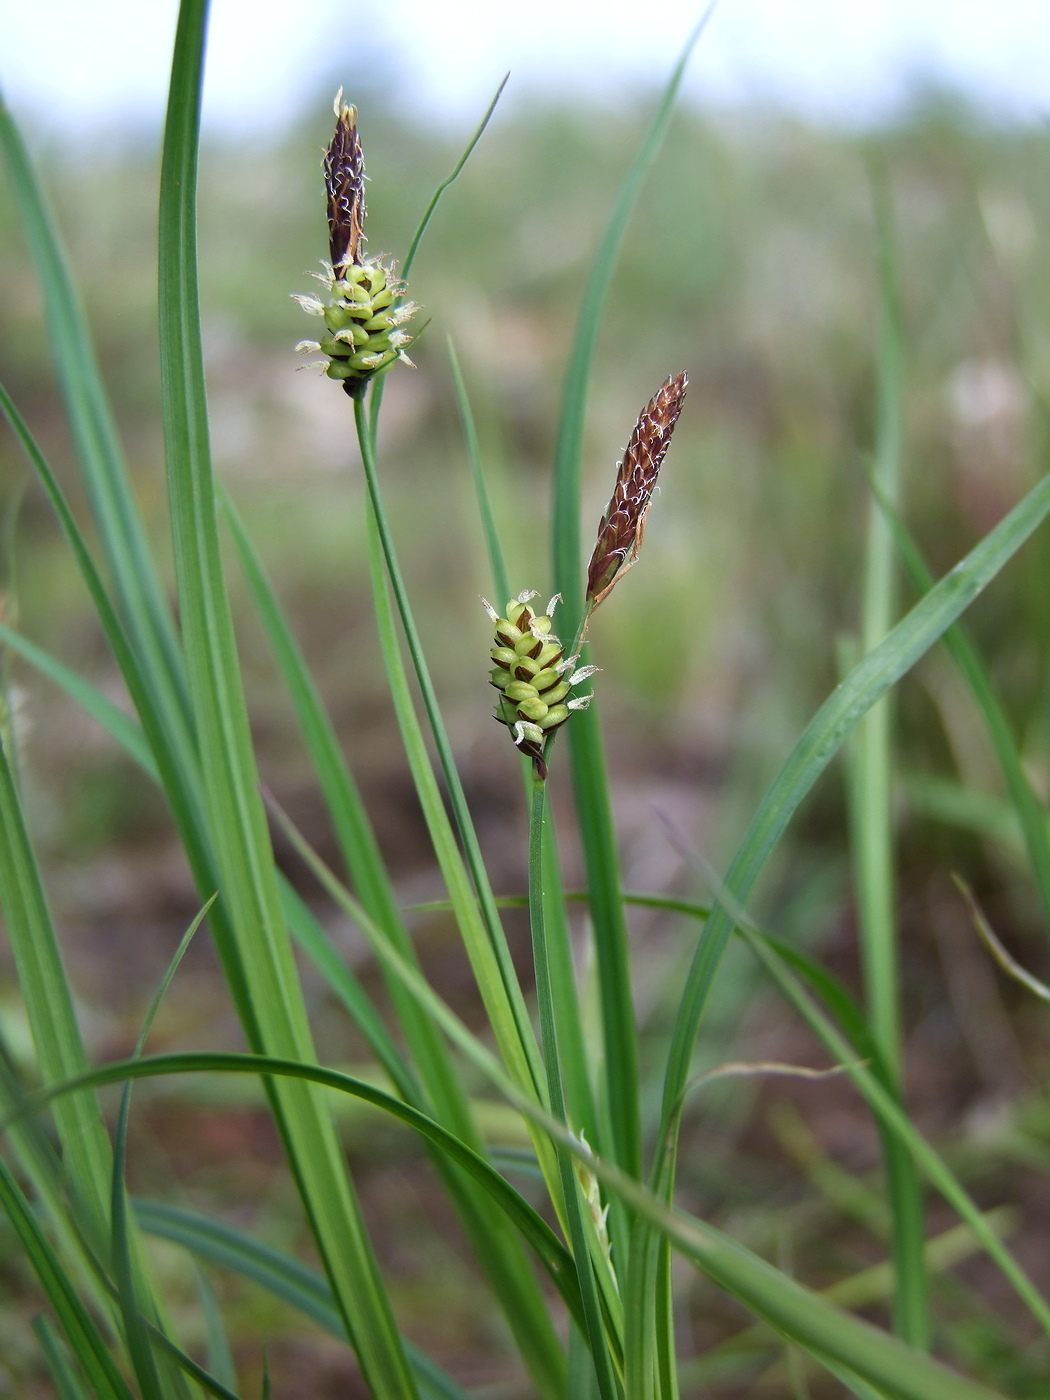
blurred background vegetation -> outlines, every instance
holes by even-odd
[[[873,130],[829,130],[774,112],[680,112],[626,237],[590,404],[587,493],[596,525],[635,415],[666,374],[687,369],[692,389],[650,518],[644,560],[591,631],[628,889],[691,893],[683,841],[722,869],[769,779],[836,678],[838,646],[856,627],[873,433],[877,302],[872,182],[884,181],[892,204],[907,349],[905,514],[938,573],[950,567],[1047,468],[1050,339],[1050,143],[1043,128],[1000,125],[948,92],[918,91],[905,111]],[[491,594],[444,342],[451,335],[467,377],[514,587],[550,591],[546,510],[561,377],[589,262],[646,117],[645,103],[585,109],[567,100],[501,114],[440,210],[414,270],[411,292],[431,320],[423,340],[387,381],[380,463],[415,605],[498,892],[524,890],[525,822],[514,754],[490,713],[482,593]],[[331,383],[295,368],[294,342],[315,332],[292,301],[326,247],[319,154],[331,131],[327,96],[308,120],[264,150],[214,142],[203,151],[200,238],[215,457],[307,649],[408,906],[442,894],[385,695],[364,575],[363,490],[348,404]],[[967,693],[938,650],[898,690],[899,908],[904,940],[909,1097],[916,1117],[986,1206],[1004,1204],[1018,1258],[1050,1288],[1050,1103],[1039,1086],[1050,1048],[1045,1014],[990,965],[949,876],[962,871],[1015,955],[1044,977],[1050,964],[1040,915],[991,754]],[[128,1054],[144,1010],[196,902],[160,798],[103,733],[7,650],[1,660],[10,721],[21,737],[22,778],[93,1055]],[[884,1258],[875,1133],[845,1082],[735,1077],[696,1089],[681,1158],[684,1203],[819,1286]],[[38,152],[84,292],[140,495],[159,540],[166,531],[155,314],[156,146],[128,136],[72,160],[56,145]],[[364,1110],[347,1119],[347,1141],[405,1330],[482,1395],[522,1396],[499,1318],[487,1307],[417,1143]],[[275,1243],[309,1252],[274,1130],[247,1084],[140,1086],[130,1156],[133,1188],[226,1215]],[[43,495],[7,434],[0,438],[4,619],[120,698],[118,677]],[[858,988],[842,772],[836,765],[796,821],[755,906],[771,931],[806,943]],[[1050,786],[1050,538],[1042,531],[966,617],[1017,729],[1038,792]],[[430,192],[459,154],[450,138],[407,122],[378,92],[355,92],[369,172],[369,250],[401,256]],[[937,1281],[945,1353],[1012,1395],[1050,1396],[1047,1352],[1033,1349],[989,1265],[974,1258]],[[75,495],[38,292],[9,201],[0,198],[0,374]],[[277,1398],[355,1395],[346,1352],[246,1283],[213,1276],[248,1376],[268,1339]],[[275,670],[231,560],[250,699],[264,778],[325,855],[335,855]],[[702,1045],[705,1061],[826,1062],[739,951],[728,960]],[[219,969],[202,937],[167,993],[152,1048],[241,1048]],[[655,1068],[696,927],[639,910],[633,920],[637,1005]],[[27,1271],[0,1225],[0,1396],[46,1396],[27,1323],[36,1303]],[[684,1395],[792,1394],[777,1353],[729,1346],[684,1376]],[[747,1317],[696,1277],[683,1289],[681,1354],[692,1356],[746,1329]],[[436,987],[471,1015],[469,971],[441,914],[421,914],[414,921]],[[323,1062],[362,1067],[344,1019],[315,982],[315,1028]],[[30,1055],[8,952],[0,945],[0,1027],[16,1058]],[[364,943],[326,907],[290,853],[286,865],[371,985]],[[165,1258],[189,1342],[200,1332],[192,1273],[175,1250]],[[579,870],[567,809],[559,824],[570,884]],[[524,961],[526,926],[507,916]],[[955,1223],[934,1205],[932,1232]]]

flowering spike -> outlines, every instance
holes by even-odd
[[[617,581],[635,562],[643,540],[645,520],[662,463],[667,451],[683,403],[688,381],[685,372],[667,380],[640,415],[619,468],[613,494],[602,520],[594,550],[588,567],[586,601],[591,612],[603,601]]]
[[[356,108],[343,104],[341,90],[335,101],[336,129],[323,161],[326,190],[331,263],[323,263],[323,272],[315,275],[330,293],[327,303],[316,297],[295,296],[306,313],[323,317],[327,333],[309,347],[327,356],[326,375],[341,382],[348,393],[355,396],[369,380],[399,360],[412,364],[405,351],[415,338],[400,329],[419,309],[414,303],[401,301],[406,286],[396,278],[393,263],[364,257],[365,166],[356,124]]]
[[[571,708],[584,708],[570,699],[571,682],[564,674],[566,668],[562,643],[552,630],[549,614],[538,614],[530,604],[537,595],[534,591],[525,591],[507,603],[505,616],[500,617],[486,604],[494,623],[494,644],[490,652],[492,664],[490,679],[498,694],[494,717],[509,729],[519,750],[531,758],[540,777],[547,777],[543,754],[548,737],[570,718]],[[588,675],[594,668],[585,668]]]

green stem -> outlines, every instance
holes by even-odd
[[[448,791],[449,799],[488,935],[490,939],[521,1041],[533,1063],[534,1073],[540,1070],[534,1059],[535,1041],[486,870],[456,765],[440,713],[438,702],[410,605],[378,483],[373,441],[363,396],[357,394],[353,399],[356,425],[369,498],[384,560]]]
[[[873,1037],[887,1068],[888,1088],[900,1098],[903,1074],[899,935],[896,913],[893,799],[893,695],[888,695],[859,722],[850,764],[851,814],[858,912],[868,1014]],[[897,509],[902,482],[904,354],[891,218],[884,173],[875,170],[872,181],[877,231],[879,315],[876,448],[873,475],[876,491],[870,504],[860,643],[865,654],[873,651],[893,626],[896,610],[896,562],[892,527],[879,502],[879,494]],[[881,1128],[882,1150],[891,1215],[891,1248],[894,1270],[893,1320],[896,1333],[915,1346],[927,1349],[930,1343],[929,1282],[925,1261],[925,1233],[922,1183],[910,1154],[887,1129]]]
[[[543,881],[546,781],[534,771],[530,807],[529,856],[529,905],[538,1010],[551,1116],[568,1126],[558,1046],[557,1019],[546,936]],[[583,1215],[580,1187],[571,1155],[559,1145],[558,1159],[565,1205],[565,1215],[583,1301],[588,1341],[602,1400],[612,1400],[622,1394],[615,1375],[602,1315],[593,1258]]]

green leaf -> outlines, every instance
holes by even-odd
[[[46,1316],[41,1315],[33,1319],[31,1326],[44,1354],[59,1400],[89,1400],[78,1375],[74,1371],[70,1361],[52,1325]]]
[[[63,1331],[74,1355],[77,1359],[97,1400],[134,1400],[90,1315],[76,1294],[62,1264],[5,1164],[0,1159],[0,1207],[5,1211]]]
[[[206,8],[202,0],[183,0],[175,45],[161,177],[159,287],[165,439],[179,604],[190,693],[200,748],[204,795],[222,902],[230,919],[255,1023],[246,1028],[254,1044],[280,1056],[310,1060],[314,1056],[305,1007],[284,920],[265,816],[261,803],[220,551],[215,489],[210,460],[197,279],[196,238],[197,159]],[[272,1086],[272,1100],[313,1232],[366,1380],[378,1400],[404,1400],[417,1394],[335,1130],[314,1087],[283,1078]]]
[[[604,1036],[604,1083],[613,1155],[634,1176],[641,1173],[641,1132],[638,1087],[637,1038],[631,995],[627,931],[620,894],[620,876],[597,707],[574,714],[569,736],[575,798],[590,892]],[[567,619],[564,630],[571,636],[577,631],[582,616],[581,537],[581,464],[588,389],[609,289],[630,216],[666,135],[687,63],[714,6],[709,7],[687,41],[662,95],[659,105],[623,183],[593,263],[583,295],[572,349],[564,378],[563,399],[555,457],[552,554],[555,581]],[[619,1255],[625,1261],[627,1242],[624,1225],[613,1219]]]
[[[1026,774],[1011,725],[978,652],[964,626],[956,623],[945,632],[943,642],[972,694],[980,712],[1018,820],[1042,906],[1045,924],[1050,931],[1050,832],[1044,807]],[[928,592],[932,585],[932,576],[918,547],[885,494],[873,483],[879,503],[889,522],[897,545],[917,589]],[[999,807],[991,797],[984,802],[979,794],[962,791],[951,801],[950,810],[971,821],[976,829],[986,828],[1001,841],[1014,833],[1004,828]],[[936,780],[927,780],[926,796],[946,795],[935,787]]]
[[[865,974],[865,997],[873,1036],[889,1075],[887,1087],[898,1094],[902,1068],[899,949],[896,910],[893,803],[892,695],[887,695],[861,718],[848,750],[847,781],[861,953]],[[878,244],[879,312],[876,435],[873,475],[879,491],[896,504],[901,492],[903,440],[904,345],[897,284],[891,210],[885,176],[878,170],[872,180]],[[911,1156],[892,1134],[880,1135],[890,1217],[894,1280],[893,1314],[895,1331],[916,1346],[930,1346],[929,1288],[923,1249],[925,1232],[921,1183]],[[861,622],[861,648],[870,653],[890,629],[896,613],[895,549],[889,524],[874,498],[870,503]]]
[[[926,1355],[846,1313],[794,1281],[710,1225],[674,1210],[611,1164],[596,1158],[590,1149],[534,1105],[523,1101],[521,1106],[609,1188],[629,1201],[632,1210],[663,1232],[676,1249],[763,1320],[818,1356],[856,1372],[862,1380],[905,1400],[991,1400],[995,1392],[949,1371]],[[70,1083],[35,1096],[34,1103],[45,1101],[49,1093],[71,1092],[84,1085],[169,1073],[222,1071],[302,1077],[369,1101],[429,1134],[443,1135],[443,1130],[375,1088],[334,1071],[268,1057],[210,1053],[167,1055],[103,1066]],[[485,1162],[473,1166],[480,1181],[486,1172],[497,1178],[493,1192],[511,1189]],[[445,1138],[445,1147],[468,1163],[467,1149]],[[978,1212],[975,1233],[984,1226]]]
[[[4,624],[0,623],[0,640],[21,654],[39,671],[68,694],[124,748],[147,773],[156,778],[156,772],[149,746],[138,723],[99,689],[49,653]]]
[[[1045,478],[947,575],[894,627],[884,641],[858,663],[822,706],[799,739],[764,798],[732,862],[725,880],[726,895],[739,906],[745,903],[792,816],[863,715],[923,656],[1016,552],[1050,511],[1050,477]],[[688,1076],[693,1047],[708,995],[735,919],[720,901],[713,908],[693,960],[678,1011],[664,1082],[664,1121],[669,1124]]]
[[[124,1326],[125,1339],[132,1366],[143,1400],[164,1400],[164,1394],[148,1330],[142,1313],[129,1241],[125,1176],[127,1129],[132,1085],[128,1082],[123,1089],[115,1134],[112,1191],[112,1264]]]
[[[196,1275],[197,1289],[205,1331],[206,1349],[209,1370],[221,1384],[232,1390],[237,1387],[236,1369],[228,1335],[222,1318],[218,1300],[204,1271],[198,1268]],[[137,1209],[135,1218],[140,1218]]]
[[[841,1064],[875,1115],[881,1129],[906,1149],[930,1182],[963,1219],[1041,1326],[1050,1336],[1050,1306],[998,1237],[998,1233],[936,1152],[913,1127],[894,1090],[864,1064],[850,1061],[850,1045],[808,996],[769,939],[742,918],[737,925],[740,933],[753,949],[781,991],[836,1061]]]
[[[540,1094],[543,1076],[542,1065],[518,979],[502,927],[466,799],[412,612],[380,491],[374,449],[362,399],[354,400],[355,420],[370,501],[369,542],[372,585],[383,658],[406,753],[436,855],[456,911],[457,921],[499,1047],[513,1075]],[[440,763],[463,853],[457,844],[430,763],[410,692],[391,615],[384,570],[389,580]]]
[[[137,505],[76,282],[61,245],[57,222],[37,181],[22,138],[7,108],[0,101],[0,142],[7,164],[12,193],[36,267],[44,304],[48,336],[85,485],[125,624],[140,661],[157,713],[183,758],[192,751],[187,703],[180,658],[165,594],[150,553],[149,541]]]
[[[0,741],[0,906],[3,910],[42,1079],[48,1085],[82,1072],[87,1064],[66,972],[24,820],[6,751]],[[54,1114],[77,1213],[90,1247],[98,1253],[107,1234],[108,1199],[111,1165],[110,1144],[94,1094],[84,1094],[56,1105]]]
[[[33,1111],[52,1098],[74,1093],[85,1087],[171,1074],[215,1072],[264,1075],[301,1081],[346,1093],[378,1108],[406,1124],[436,1144],[480,1184],[504,1212],[537,1255],[574,1316],[581,1316],[571,1257],[543,1219],[488,1162],[431,1118],[382,1090],[362,1080],[320,1066],[274,1056],[211,1052],[183,1052],[115,1062],[90,1070],[76,1079],[32,1095],[4,1124]]]
[[[565,1216],[583,1304],[584,1326],[594,1368],[598,1392],[603,1400],[615,1400],[619,1394],[617,1358],[622,1372],[623,1340],[623,1318],[610,1261],[593,1229],[587,1229],[588,1209],[571,1156],[563,1148],[558,1155]],[[533,956],[544,1059],[551,1113],[568,1128],[558,1035],[558,1018],[545,929],[544,852],[544,829],[547,781],[534,773],[530,809],[529,868],[529,903]]]
[[[148,1233],[180,1245],[193,1253],[196,1257],[230,1269],[251,1280],[308,1317],[341,1341],[346,1333],[328,1283],[324,1276],[234,1227],[187,1210],[154,1201],[137,1200],[132,1203],[141,1228]],[[405,1349],[416,1375],[423,1400],[466,1400],[466,1394],[441,1368],[408,1341]]]

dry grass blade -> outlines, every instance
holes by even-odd
[[[957,873],[953,873],[952,878],[968,905],[975,928],[989,952],[1006,973],[1041,999],[1050,1002],[1050,987],[1025,969],[1004,946],[992,928],[968,884]]]
[[[619,468],[613,495],[602,520],[594,550],[588,567],[586,601],[590,612],[604,600],[618,580],[636,560],[643,539],[645,519],[663,462],[684,400],[688,379],[684,372],[667,380],[640,415]]]
[[[363,154],[356,126],[357,108],[341,104],[342,92],[341,88],[335,100],[337,121],[334,136],[324,158],[323,167],[328,199],[328,216],[331,263],[337,274],[342,266],[358,263],[365,215],[364,183],[365,173]]]

